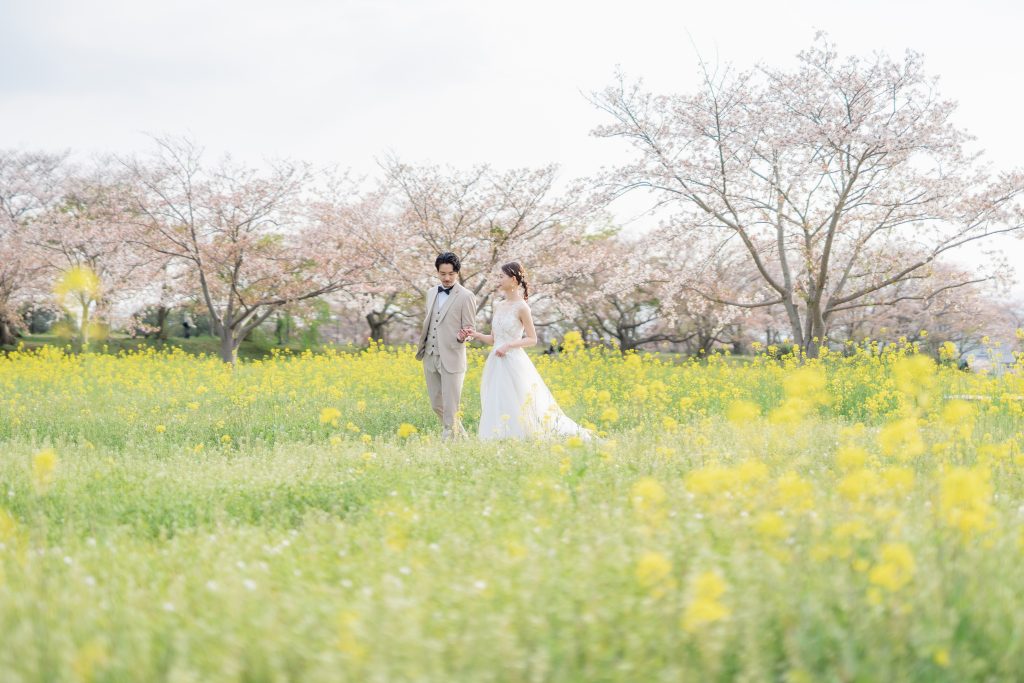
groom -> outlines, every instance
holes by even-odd
[[[454,253],[446,252],[438,255],[434,265],[441,285],[429,289],[426,299],[426,314],[422,327],[416,359],[423,361],[426,384],[433,409],[443,423],[442,440],[448,440],[465,433],[457,416],[466,369],[466,330],[473,328],[477,302],[473,293],[457,282],[461,264],[460,259]]]

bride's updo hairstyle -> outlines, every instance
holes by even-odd
[[[524,299],[528,301],[529,295],[529,287],[525,271],[518,262],[510,262],[501,266],[501,270],[508,276],[514,278],[524,291]]]

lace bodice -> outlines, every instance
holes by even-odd
[[[524,326],[518,316],[519,307],[526,304],[520,302],[501,302],[495,306],[494,314],[492,320],[492,329],[495,347],[521,339],[524,331]]]

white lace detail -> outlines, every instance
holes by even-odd
[[[520,302],[513,303],[503,303],[495,309],[492,319],[492,332],[494,336],[494,343],[495,347],[520,340],[523,336],[524,326],[518,315]]]

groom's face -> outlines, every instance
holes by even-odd
[[[457,279],[458,275],[451,264],[443,263],[438,269],[438,276],[441,284],[446,288],[453,286]]]

